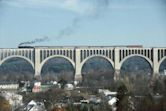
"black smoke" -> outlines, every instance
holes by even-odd
[[[24,45],[30,45],[41,42],[48,41],[50,39],[46,36],[45,36],[41,38],[37,38],[31,41],[28,41],[20,43],[19,46]]]

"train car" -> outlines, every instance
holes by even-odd
[[[130,48],[143,48],[143,46],[141,45],[128,45],[125,47]]]

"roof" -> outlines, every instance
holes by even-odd
[[[37,105],[37,103],[33,100],[32,100],[27,104],[30,105]]]
[[[112,98],[112,99],[108,101],[108,104],[111,105],[115,104],[117,102],[117,98],[115,97]]]

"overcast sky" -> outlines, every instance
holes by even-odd
[[[142,45],[146,47],[166,47],[166,0],[0,0],[0,48],[17,47],[21,42],[28,43],[36,43],[30,45],[47,45],[52,46],[85,45],[106,45],[110,46],[115,45]]]

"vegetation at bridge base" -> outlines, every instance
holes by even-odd
[[[95,72],[91,73],[82,75],[83,77],[82,83],[81,85],[86,87],[97,88],[109,88],[113,86],[112,84],[114,84],[114,76],[112,71],[106,71],[104,72],[97,72],[93,73]]]
[[[130,76],[125,76],[124,78],[118,81],[117,91],[118,93],[117,95],[118,101],[116,105],[117,105],[117,111],[165,111],[166,109],[166,77],[158,76],[157,76],[154,78],[150,78],[147,76],[143,76],[137,77],[139,76],[134,77]]]
[[[11,111],[11,105],[9,103],[9,101],[8,101],[4,98],[0,96],[0,111]]]
[[[24,97],[24,102],[27,102],[33,99],[40,101],[41,101],[45,100],[45,104],[47,109],[54,111],[111,111],[111,109],[107,102],[102,102],[102,103],[98,105],[92,104],[81,104],[80,106],[76,106],[70,103],[73,103],[73,101],[77,101],[77,98],[82,97],[89,97],[87,96],[92,95],[101,96],[99,95],[98,94],[98,89],[101,88],[107,88],[111,90],[112,91],[117,91],[117,95],[118,101],[116,105],[117,109],[117,111],[166,111],[166,77],[162,76],[157,76],[153,78],[151,76],[137,75],[127,75],[122,77],[120,77],[122,78],[116,81],[111,81],[109,85],[110,86],[104,84],[106,83],[101,83],[99,87],[95,86],[93,86],[95,82],[99,82],[95,80],[93,80],[89,81],[88,84],[83,83],[79,86],[83,88],[70,91],[65,91],[67,90],[61,89],[53,88],[45,92],[42,92],[34,94],[35,93],[26,94]],[[67,100],[64,98],[68,98],[70,99],[69,103],[67,102],[66,102],[68,105],[64,107],[60,108],[56,107],[52,108],[52,104],[53,106],[57,103],[62,101],[60,100]],[[65,84],[67,82],[62,80],[61,83]],[[93,85],[90,84],[92,83]],[[79,93],[77,92],[80,91]]]
[[[54,111],[112,111],[110,106],[106,105],[107,104],[102,105],[98,105],[88,104],[83,104],[76,106],[75,106],[71,104],[70,104],[66,107],[61,107],[63,108],[55,107],[51,110]]]
[[[39,102],[44,102],[45,105],[48,110],[51,110],[53,104],[57,103],[58,100],[59,102],[59,100],[67,95],[65,91],[63,89],[59,89],[53,88],[45,92],[34,93],[24,94],[23,98],[23,102],[26,103],[27,103],[32,100],[41,101]]]
[[[95,92],[95,88],[107,88],[111,90],[112,91],[117,91],[118,93],[117,95],[118,101],[116,105],[117,107],[117,111],[165,111],[166,109],[166,77],[161,75],[158,75],[154,77],[150,75],[142,74],[127,74],[123,76],[117,81],[114,81],[110,82],[109,86],[105,85],[100,81],[101,79],[98,80],[98,82],[95,78],[94,81],[91,76],[89,79],[88,77],[89,81],[88,80],[82,82],[86,82],[82,84],[86,86],[88,87],[88,90]],[[93,77],[96,78],[97,78],[97,76]]]
[[[66,109],[66,111],[113,111],[110,109],[112,108],[105,104],[100,105],[88,104],[83,104],[81,105],[76,107],[71,105],[72,106],[68,106]]]
[[[75,100],[81,96],[83,97],[87,97],[90,95],[95,95],[100,96],[98,93],[98,89],[108,89],[112,91],[117,91],[118,93],[117,95],[118,101],[116,105],[117,107],[117,111],[166,111],[166,77],[162,76],[159,76],[153,77],[149,74],[150,70],[146,71],[142,70],[142,71],[137,70],[132,72],[128,72],[127,68],[130,67],[131,70],[134,69],[127,65],[124,69],[126,71],[121,71],[121,76],[119,80],[115,81],[114,80],[114,76],[112,70],[97,70],[96,72],[90,71],[86,74],[83,75],[83,80],[81,84],[78,85],[82,88],[78,89],[79,90],[67,91],[63,89],[66,83],[71,83],[68,81],[68,74],[71,75],[69,71],[62,71],[58,78],[53,76],[55,73],[53,72],[47,75],[45,75],[45,80],[43,79],[42,81],[46,82],[48,81],[55,80],[62,84],[62,89],[58,88],[53,88],[45,92],[35,93],[31,93],[23,95],[24,97],[24,103],[28,103],[31,100],[35,100],[44,102],[48,111],[52,111],[50,110],[57,111],[111,111],[111,109],[107,102],[103,102],[99,105],[89,104],[83,104],[79,106],[75,106],[69,103],[68,106],[60,108],[56,107],[53,108],[54,105],[60,101],[65,99],[65,97],[69,98],[71,99],[71,103]],[[16,80],[32,80],[33,82],[33,78],[28,74],[30,73],[23,73],[26,75],[21,75],[21,71],[20,74],[15,73],[11,76],[12,75],[8,74],[10,70],[8,70],[5,74],[4,76],[4,72],[1,72],[0,76],[1,76],[0,80],[7,80],[5,81],[11,80],[15,81]],[[11,69],[9,68],[13,66],[12,65],[8,66],[6,64],[6,67],[1,67],[0,71],[1,70],[3,71],[4,68]],[[36,78],[36,80],[41,80],[41,78],[39,77],[40,78]],[[98,68],[100,69],[101,64],[100,63]],[[23,66],[26,68],[23,64],[19,67]],[[145,69],[149,67],[144,67],[144,69]],[[29,71],[30,69],[31,68],[26,69]],[[131,64],[134,66],[135,63]],[[80,93],[77,92],[80,91]]]

